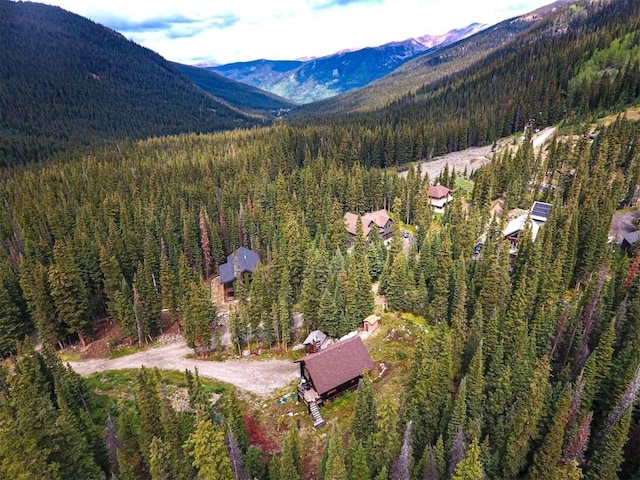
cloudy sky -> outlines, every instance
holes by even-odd
[[[362,48],[429,34],[436,35],[477,22],[491,25],[510,17],[526,13],[553,0],[92,0],[44,0],[43,3],[56,5],[110,27],[136,42],[157,52],[169,60],[190,64],[205,63],[227,63],[264,58],[278,60],[327,55],[341,50]]]

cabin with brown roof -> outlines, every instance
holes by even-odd
[[[453,201],[452,190],[445,186],[439,184],[429,187],[430,205],[438,212],[443,212],[446,205],[452,201]]]
[[[365,371],[374,369],[374,364],[361,338],[357,335],[352,338],[335,343],[313,354],[308,355],[296,361],[300,366],[300,383],[298,389],[298,398],[306,404],[311,414],[317,419],[314,412],[318,412],[319,405],[342,394],[347,391],[356,389],[361,378]]]
[[[392,235],[392,220],[386,210],[382,209],[377,211],[367,213],[361,216],[363,231],[363,235],[367,241],[371,240],[371,232],[377,233],[381,237],[383,241],[387,241],[391,239]],[[356,235],[356,231],[358,215],[350,212],[346,212],[343,218],[349,237],[349,242],[351,245]]]

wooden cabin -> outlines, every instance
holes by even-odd
[[[314,417],[319,405],[346,392],[357,388],[358,383],[365,371],[374,369],[374,364],[361,338],[357,335],[349,339],[335,343],[317,352],[306,356],[296,361],[300,366],[300,383],[298,389],[298,398],[305,403]]]
[[[429,191],[430,205],[435,211],[440,213],[444,212],[445,206],[452,201],[453,201],[452,190],[445,186],[439,184],[429,187]]]

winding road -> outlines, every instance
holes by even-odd
[[[93,359],[68,363],[76,372],[85,376],[95,373],[109,370],[132,369],[143,367],[182,371],[198,369],[200,376],[222,381],[236,386],[242,389],[262,397],[267,397],[275,390],[282,387],[299,378],[299,369],[297,365],[290,361],[278,359],[270,359],[260,360],[248,359],[228,360],[223,362],[199,360],[185,357],[194,352],[183,342],[178,342],[163,345],[115,359]]]

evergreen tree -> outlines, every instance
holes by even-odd
[[[466,396],[467,416],[467,422],[465,428],[468,438],[472,439],[479,439],[481,435],[481,427],[483,415],[485,396],[485,387],[483,345],[480,343],[471,361],[468,374],[464,377],[467,379],[467,392]]]
[[[368,375],[366,375],[359,381],[354,411],[351,423],[351,433],[363,446],[367,446],[371,444],[372,438],[375,431],[376,409],[376,405],[372,383]]]
[[[262,456],[262,451],[257,447],[253,445],[249,447],[245,456],[244,465],[244,470],[247,478],[252,480],[256,479],[261,480],[266,478],[266,466]]]
[[[302,285],[302,289],[300,298],[301,312],[303,316],[306,332],[318,329],[320,310],[320,299],[319,292],[323,291],[318,288],[317,271],[319,267],[320,258],[320,254],[317,249],[313,249],[305,269]]]
[[[388,480],[388,475],[387,471],[388,471],[386,466],[383,466],[379,473],[375,476],[375,480]]]
[[[198,470],[198,478],[209,480],[228,480],[234,478],[234,475],[228,455],[226,446],[224,442],[224,434],[222,430],[215,428],[211,421],[202,419],[197,422],[195,430],[189,437],[185,444],[186,449],[193,460],[193,466]]]
[[[538,423],[544,412],[544,401],[548,386],[549,363],[545,356],[539,363],[529,384],[529,393],[516,404],[514,413],[509,422],[510,426],[510,431],[506,442],[503,467],[503,474],[505,478],[516,478],[527,462],[526,457],[531,447],[531,441],[536,439],[538,435]]]
[[[24,259],[20,264],[19,268],[20,272],[20,283],[27,305],[28,311],[36,327],[42,342],[52,344],[59,344],[63,337],[62,327],[56,317],[55,305],[51,296],[48,281],[48,269],[40,261],[30,262]]]
[[[145,263],[139,262],[135,273],[133,282],[134,298],[134,309],[138,332],[138,339],[139,343],[145,342],[160,331],[160,323],[161,301],[151,263]]]
[[[414,388],[410,392],[409,416],[413,423],[413,439],[414,451],[422,452],[427,444],[433,444],[439,432],[446,427],[446,420],[451,400],[451,393],[453,378],[451,352],[451,337],[447,325],[441,325],[433,330],[429,335],[420,365],[416,366],[418,373]]]
[[[412,283],[407,266],[404,254],[401,252],[396,255],[390,270],[385,291],[389,308],[393,310],[404,311],[408,311],[410,307],[409,293],[412,288]]]
[[[464,434],[464,423],[467,416],[467,377],[465,376],[461,381],[454,402],[446,432],[446,440],[445,447],[446,451],[451,451],[455,437],[461,430]]]
[[[203,288],[200,282],[191,282],[188,292],[183,302],[181,309],[183,314],[184,332],[185,338],[189,347],[195,350],[199,347],[207,349],[211,348],[212,341],[210,327],[211,323],[215,321],[217,314],[215,306],[211,301],[208,289]]]
[[[592,480],[617,479],[619,471],[623,461],[623,448],[628,438],[628,433],[631,420],[631,409],[627,408],[615,422],[601,444],[597,445],[586,473],[586,479]]]
[[[174,472],[175,458],[173,458],[171,449],[167,446],[163,440],[155,436],[150,443],[150,472],[152,480],[172,480],[176,477],[173,476]]]
[[[168,310],[172,320],[177,320],[177,315],[176,311],[178,305],[177,301],[178,289],[178,280],[174,271],[170,263],[167,255],[164,250],[161,251],[160,268],[160,287],[162,304],[162,308]]]
[[[72,251],[67,242],[57,241],[53,250],[53,263],[49,268],[49,285],[59,319],[67,325],[70,332],[77,333],[82,346],[86,345],[85,338],[87,334],[91,335],[92,331],[88,300],[84,284],[78,267],[74,260]]]
[[[25,335],[30,331],[31,325],[20,307],[12,297],[10,290],[5,283],[6,273],[4,276],[0,271],[0,352],[11,352],[16,350],[17,342],[22,341]]]
[[[298,430],[295,426],[290,426],[289,433],[285,440],[280,458],[279,480],[299,480],[302,475],[302,446]]]
[[[370,470],[367,458],[367,452],[360,442],[351,436],[349,445],[351,454],[349,455],[350,461],[348,480],[371,480]]]
[[[342,440],[342,436],[338,430],[336,425],[334,424],[330,435],[327,447],[327,455],[326,468],[324,476],[324,480],[348,480],[348,477],[344,460],[344,450]]]
[[[458,464],[452,477],[450,478],[453,480],[481,480],[485,478],[480,459],[480,448],[476,439],[470,445],[463,460]],[[551,478],[549,477],[539,477],[542,478]]]
[[[557,478],[558,470],[558,465],[561,459],[564,436],[573,394],[571,388],[565,388],[559,401],[549,431],[545,437],[543,442],[534,455],[533,463],[529,472],[530,479],[546,478],[553,479]]]
[[[373,458],[373,471],[380,473],[383,469],[387,471],[393,463],[400,449],[400,436],[398,430],[399,415],[397,406],[390,401],[386,401],[381,404],[374,434],[373,441],[373,451],[377,453]]]
[[[139,433],[137,439],[140,446],[140,449],[148,465],[150,449],[150,444],[154,437],[163,438],[163,433],[161,419],[161,401],[158,390],[157,380],[157,376],[143,368],[137,375],[137,388],[135,398],[139,424]]]

